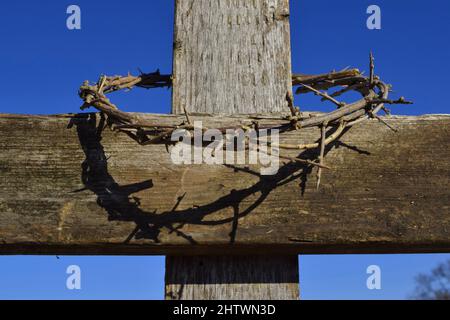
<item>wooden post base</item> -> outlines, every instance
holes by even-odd
[[[288,256],[170,256],[166,257],[165,296],[166,300],[261,300],[299,300],[299,279],[298,258],[297,254]]]

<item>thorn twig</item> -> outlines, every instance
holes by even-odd
[[[189,125],[193,125],[192,124],[189,113],[187,110],[186,106],[183,103],[183,109],[185,114],[186,120]]]
[[[337,100],[330,96],[326,93],[320,91],[308,85],[304,84],[299,84],[301,85],[307,89],[324,98],[325,99],[330,101],[336,105],[340,108],[346,105],[345,103],[337,101]]]
[[[326,142],[326,131],[327,123],[324,123],[321,128],[321,136],[320,149],[319,164],[322,165],[323,165],[324,161],[324,157]],[[319,167],[317,175],[317,187],[316,185],[317,191],[320,187],[321,181],[322,169],[323,168]]]
[[[370,116],[376,119],[383,124],[393,131],[397,133],[398,131],[399,130],[395,128],[388,123],[382,118],[376,114],[372,113],[371,112]]]
[[[370,52],[370,84],[372,88],[374,84],[374,81],[375,75],[374,72],[375,66],[374,61],[374,57],[372,52]]]

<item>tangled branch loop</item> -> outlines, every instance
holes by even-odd
[[[396,100],[389,99],[390,86],[383,82],[374,72],[374,60],[371,53],[370,58],[370,76],[366,77],[357,69],[346,69],[318,75],[293,74],[292,85],[297,87],[296,94],[312,93],[321,97],[323,101],[329,101],[338,107],[334,111],[318,115],[304,115],[298,108],[294,107],[292,95],[288,92],[287,97],[290,115],[277,119],[277,124],[266,124],[263,128],[254,122],[251,126],[255,129],[281,129],[280,133],[304,128],[319,127],[321,131],[321,139],[316,142],[305,144],[280,144],[272,146],[279,149],[298,150],[319,149],[319,161],[313,161],[280,155],[279,157],[287,160],[301,162],[318,167],[318,187],[320,183],[320,176],[323,168],[329,168],[324,163],[324,151],[325,147],[341,137],[347,129],[367,119],[375,118],[395,131],[391,126],[378,115],[379,111],[390,112],[385,108],[385,104],[412,104],[403,98]],[[186,120],[178,125],[170,126],[149,122],[133,114],[122,111],[107,98],[106,94],[125,89],[130,90],[135,87],[148,88],[172,87],[171,75],[161,75],[159,70],[153,73],[142,73],[138,76],[101,76],[97,83],[91,84],[86,80],[80,88],[79,95],[84,102],[81,109],[93,107],[107,116],[110,127],[114,130],[126,133],[142,145],[157,144],[169,144],[172,133],[177,129],[194,130],[188,111],[184,108]],[[363,95],[360,100],[348,104],[336,99],[351,90]],[[231,129],[248,129],[248,126],[238,125],[228,128],[215,128],[224,133]],[[334,131],[330,135],[326,134],[328,127]],[[332,92],[332,88],[339,88]]]

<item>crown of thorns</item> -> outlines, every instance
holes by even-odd
[[[303,114],[298,108],[294,106],[292,93],[288,93],[286,97],[290,113],[279,118],[277,124],[260,126],[257,121],[253,121],[251,125],[238,125],[227,128],[215,128],[224,133],[228,130],[245,129],[279,129],[281,133],[304,128],[317,127],[321,128],[320,142],[313,142],[305,144],[280,144],[271,146],[280,149],[293,149],[297,150],[320,149],[319,158],[315,161],[280,155],[279,157],[291,161],[300,162],[319,167],[318,180],[319,186],[321,169],[330,168],[323,163],[325,147],[339,138],[351,127],[365,120],[373,118],[381,122],[394,131],[397,131],[381,118],[378,114],[382,110],[389,116],[390,112],[384,105],[389,104],[412,104],[402,97],[397,100],[389,100],[391,86],[383,82],[374,72],[374,59],[371,53],[370,58],[370,76],[365,76],[357,69],[345,69],[341,71],[317,75],[294,74],[292,78],[292,86],[297,87],[296,94],[312,93],[321,97],[323,101],[330,101],[338,108],[331,112],[317,115]],[[107,94],[121,90],[130,90],[135,87],[150,89],[153,88],[172,87],[172,75],[162,75],[157,71],[153,73],[142,73],[138,76],[108,76],[102,75],[96,84],[91,84],[86,80],[80,88],[79,94],[83,101],[82,110],[93,107],[107,116],[107,122],[111,129],[127,133],[141,145],[160,144],[170,144],[174,142],[170,139],[173,132],[180,129],[191,131],[195,130],[186,106],[184,110],[186,120],[178,125],[169,126],[151,122],[135,114],[123,112],[107,98]],[[361,99],[352,103],[347,103],[336,100],[340,96],[352,90],[362,95]],[[327,135],[328,127],[334,130],[332,134]]]

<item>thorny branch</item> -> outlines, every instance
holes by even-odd
[[[324,151],[327,146],[342,136],[347,129],[367,119],[374,118],[396,131],[377,114],[382,110],[389,113],[384,104],[412,104],[403,98],[396,100],[389,100],[390,86],[381,81],[375,74],[374,58],[371,52],[370,57],[370,73],[369,77],[364,76],[358,69],[345,69],[341,71],[317,75],[294,74],[292,80],[293,86],[297,86],[297,95],[311,92],[336,105],[337,109],[331,112],[319,115],[305,116],[294,106],[292,95],[288,93],[287,98],[290,115],[276,120],[283,122],[278,124],[260,126],[255,120],[251,126],[238,125],[228,128],[215,128],[224,133],[230,129],[281,129],[281,133],[292,130],[298,130],[302,128],[319,127],[321,131],[321,136],[318,142],[306,144],[281,144],[271,146],[278,149],[297,150],[319,149],[319,161],[313,161],[285,156],[280,154],[280,158],[291,161],[299,162],[318,167],[317,188],[320,184],[322,169],[330,169],[324,163]],[[159,70],[153,73],[142,73],[138,76],[101,76],[97,83],[91,84],[86,80],[80,88],[79,93],[84,102],[81,109],[93,107],[107,116],[109,125],[111,129],[127,133],[141,145],[158,144],[170,144],[171,135],[176,129],[194,130],[187,108],[183,105],[186,121],[175,126],[165,126],[142,119],[130,113],[123,112],[107,98],[105,94],[124,89],[130,90],[134,87],[149,88],[172,87],[171,75],[161,75]],[[362,95],[362,99],[348,104],[335,99],[348,91],[356,91]],[[336,87],[337,91],[331,93],[329,90]],[[333,130],[331,134],[327,134],[327,128]]]

